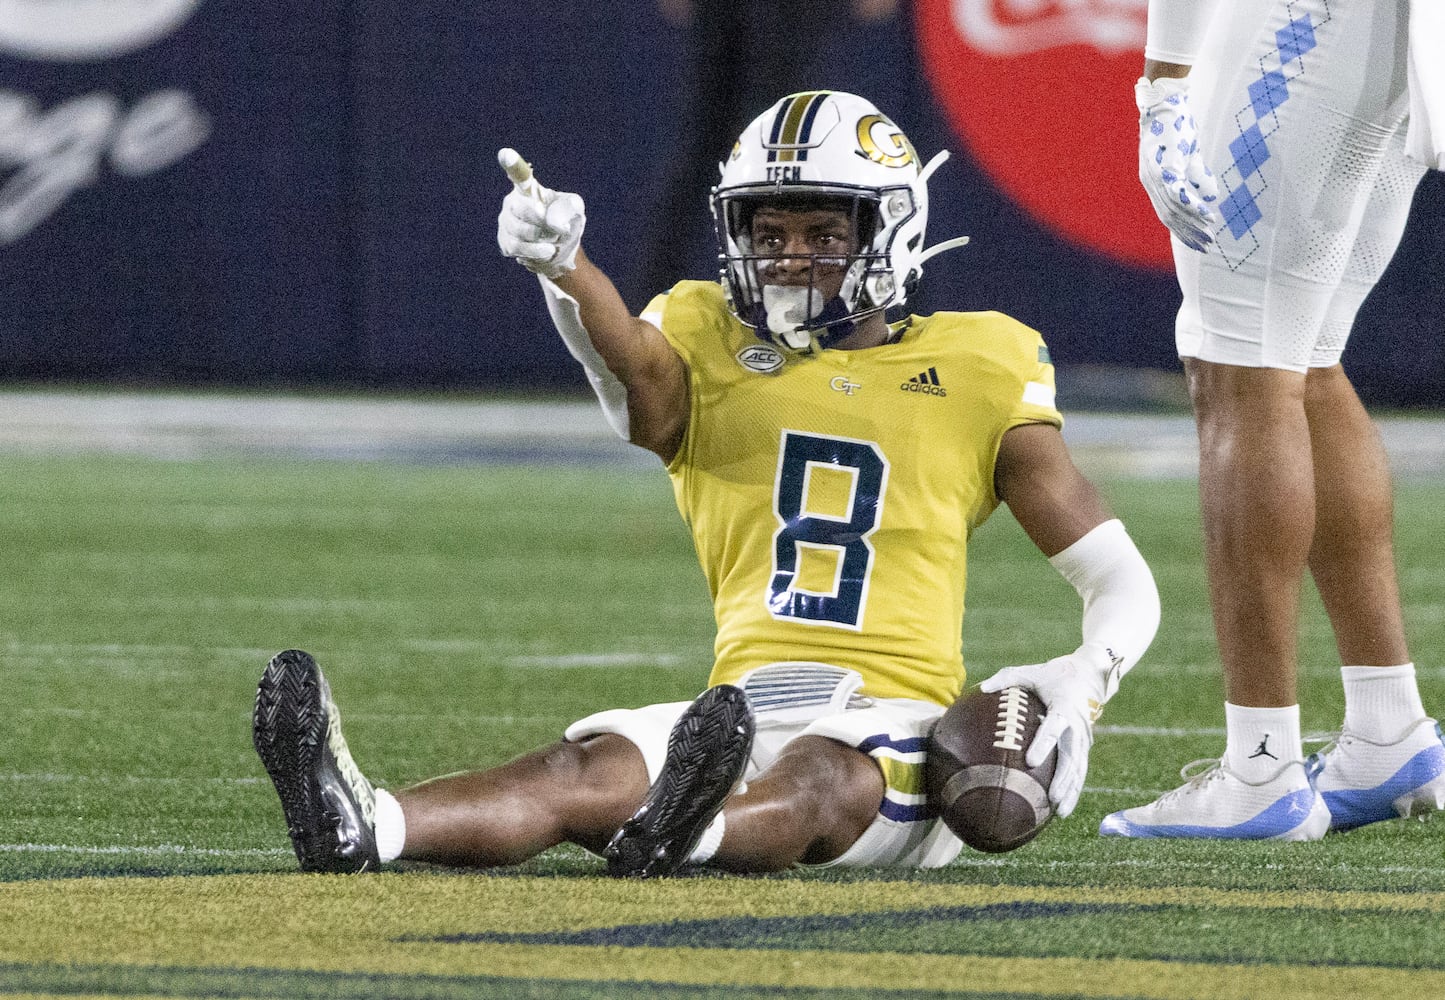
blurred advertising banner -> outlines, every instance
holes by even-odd
[[[637,312],[660,290],[655,274],[714,279],[719,271],[705,183],[670,200],[664,184],[707,121],[687,95],[716,58],[753,79],[773,79],[757,51],[717,52],[661,13],[660,0],[456,4],[453,0],[310,0],[303,4],[198,0],[0,0],[0,381],[586,392],[585,380],[550,325],[534,278],[497,252],[496,213],[510,184],[495,163],[499,146],[521,150],[546,186],[580,193],[587,202],[587,249]],[[969,234],[969,248],[930,260],[915,311],[1000,309],[1041,331],[1059,365],[1061,399],[1085,383],[1086,367],[1177,373],[1172,324],[1179,301],[1165,234],[1138,183],[1133,82],[1141,65],[1146,0],[902,0],[883,17],[860,18],[849,0],[797,47],[789,79],[865,95],[894,118],[924,156],[945,148],[955,155],[930,181],[929,241]],[[1396,261],[1364,311],[1345,361],[1372,402],[1445,403],[1445,174],[1430,175]]]
[[[347,366],[344,267],[346,189],[342,181],[346,45],[344,0],[321,0],[289,11],[278,5],[235,5],[212,0],[0,0],[0,301],[0,378],[177,382],[332,377]]]
[[[949,122],[991,180],[1044,227],[1073,242],[1126,263],[1165,268],[1172,267],[1168,238],[1138,186],[1136,133],[1127,126],[1133,121],[1133,86],[1141,68],[1148,0],[917,0],[919,48],[936,97]]]
[[[92,185],[123,184],[124,180],[163,171],[201,146],[210,135],[210,120],[188,88],[157,81],[154,89],[128,100],[119,87],[89,87],[88,73],[75,75],[75,95],[34,94],[14,85],[0,88],[0,245],[15,243],[59,211],[77,190]],[[146,47],[173,33],[191,18],[202,0],[0,0],[0,53],[39,62],[65,65],[103,63]]]

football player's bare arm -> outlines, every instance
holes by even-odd
[[[1050,424],[1027,424],[1005,431],[995,465],[995,493],[1008,507],[1025,532],[1047,557],[1056,555],[1112,516],[1093,484],[1077,469],[1058,429]]]
[[[553,279],[557,287],[577,301],[582,326],[606,367],[625,386],[629,441],[658,454],[666,462],[670,461],[680,444],[689,412],[688,370],[680,355],[655,326],[631,314],[610,279],[579,248],[575,269]]]
[[[1186,64],[1146,59],[1144,64],[1143,75],[1151,81],[1166,78],[1178,79],[1187,76],[1191,68]]]
[[[498,245],[502,252],[539,276],[549,312],[569,352],[582,365],[611,426],[622,437],[670,461],[679,446],[688,413],[688,385],[685,364],[658,330],[629,313],[611,280],[589,260],[581,246],[586,221],[584,200],[575,193],[555,191],[539,184],[530,165],[513,149],[503,148],[497,160],[514,186],[504,199],[498,219]]]
[[[598,854],[641,802],[650,786],[641,754],[634,744],[619,735],[605,734],[574,743],[562,741],[524,755],[493,769],[455,774],[430,780],[395,793],[406,818],[406,836],[402,858],[456,866],[479,867],[518,864],[557,844],[570,841]]]

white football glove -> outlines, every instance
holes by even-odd
[[[1163,77],[1153,82],[1141,77],[1135,85],[1136,104],[1140,113],[1139,177],[1160,220],[1189,248],[1203,252],[1213,240],[1209,230],[1217,224],[1217,216],[1211,207],[1218,199],[1217,181],[1204,162],[1200,152],[1196,124],[1188,104],[1188,80]]]
[[[1067,817],[1075,808],[1084,784],[1093,737],[1092,726],[1106,698],[1106,676],[1094,665],[1075,654],[1054,658],[1046,663],[1004,668],[982,682],[979,689],[993,694],[1010,687],[1021,687],[1033,691],[1044,705],[1046,714],[1026,752],[1025,763],[1034,768],[1057,746],[1059,758],[1048,794],[1059,818]]]
[[[515,259],[529,270],[550,280],[575,269],[575,260],[585,225],[585,205],[578,194],[551,191],[537,183],[527,162],[513,149],[505,148],[498,151],[498,161],[513,183],[513,189],[504,199],[498,222],[498,245],[504,255]]]

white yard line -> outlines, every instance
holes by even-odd
[[[1172,737],[1225,736],[1226,730],[1222,727],[1187,728],[1171,727],[1156,727],[1100,724],[1094,727],[1095,735],[1149,736]]]
[[[288,849],[230,849],[202,848],[185,845],[166,844],[158,845],[117,845],[95,846],[31,843],[0,844],[0,853],[34,853],[57,854],[169,856],[183,856],[190,855],[220,858],[275,858],[292,856],[293,852]]]
[[[502,661],[505,666],[519,668],[555,668],[562,669],[586,667],[637,666],[653,666],[670,667],[684,665],[684,659],[681,655],[633,652],[613,653],[532,655],[508,657]]]

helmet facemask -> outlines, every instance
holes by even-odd
[[[808,353],[825,348],[849,335],[862,318],[881,311],[893,302],[888,246],[875,245],[882,229],[878,195],[869,191],[789,191],[771,187],[714,194],[714,213],[718,231],[723,281],[735,314],[761,338],[790,351]],[[837,211],[846,217],[849,246],[839,251],[803,253],[794,249],[762,248],[754,238],[753,223],[759,211],[768,209],[784,212]],[[786,266],[792,273],[785,278],[777,272]]]

